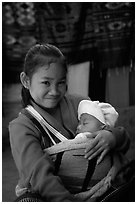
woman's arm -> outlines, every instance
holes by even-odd
[[[128,151],[130,144],[129,134],[128,133],[124,127],[118,126],[120,127],[110,128],[111,127],[105,129],[109,131],[114,135],[116,143],[115,147],[117,151],[121,151],[122,153],[126,153]]]
[[[47,201],[52,202],[63,202],[74,201],[75,199],[65,188],[60,178],[59,177],[54,175],[54,166],[52,161],[50,157],[46,154],[44,154],[42,150],[40,145],[40,141],[38,137],[38,132],[36,132],[36,130],[26,123],[24,124],[16,122],[12,122],[9,127],[11,146],[12,151],[15,162],[17,167],[19,171],[20,179],[23,180],[23,185],[30,183],[33,190],[38,193],[43,197],[45,197]]]
[[[94,133],[89,136],[87,134],[87,137],[94,138],[94,141],[90,142],[86,149],[85,156],[85,158],[90,159],[88,160],[92,159],[97,156],[100,155],[98,162],[99,163],[101,162],[106,154],[113,149],[120,151],[124,153],[128,150],[129,146],[130,143],[128,134],[124,128],[122,127],[117,127],[115,128],[107,128],[100,131]]]

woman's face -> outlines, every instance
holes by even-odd
[[[57,105],[64,95],[66,91],[66,71],[62,64],[58,62],[54,63],[51,63],[49,67],[46,66],[48,65],[38,68],[37,70],[33,75],[30,82],[29,90],[32,97],[35,101],[38,104],[45,108],[53,108],[57,106]]]

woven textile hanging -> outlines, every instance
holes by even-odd
[[[6,62],[6,66],[10,65],[10,69],[18,70],[21,66],[26,52],[30,47],[36,43],[51,43],[59,47],[68,58],[68,62],[74,64],[86,61],[90,61],[92,60],[97,64],[99,69],[113,68],[114,67],[129,64],[130,60],[134,57],[134,18],[135,6],[134,2],[112,2],[71,2],[8,2],[3,4],[3,10],[3,56]]]

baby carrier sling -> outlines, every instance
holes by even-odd
[[[37,127],[41,134],[41,145],[43,150],[47,148],[47,146],[45,140],[45,135],[46,137],[46,141],[47,139],[53,143],[53,145],[57,144],[57,142],[53,139],[52,134],[57,138],[59,142],[62,141],[69,140],[66,138],[54,128],[44,119],[40,116],[38,112],[36,112],[34,108],[32,106],[28,106],[27,108],[22,110],[22,113],[26,115],[33,123],[33,124]],[[96,164],[97,158],[91,159],[93,160],[88,161],[88,165],[84,180],[82,185],[80,191],[86,191],[87,188],[90,180],[94,172]],[[65,152],[61,152],[57,153],[56,159],[54,163],[55,163],[55,172],[56,176],[58,174],[61,163],[62,157],[64,153]],[[47,134],[48,136],[48,137],[46,136]]]
[[[124,172],[126,176],[126,182],[119,185],[119,184],[113,188],[113,186],[110,186],[107,190],[107,188],[97,197],[96,201],[103,202],[109,202],[113,201],[120,202],[133,201],[134,203],[135,197],[135,186],[134,167],[134,160],[133,160],[130,162],[124,167],[123,168],[119,174]],[[51,136],[49,130],[45,129],[37,119],[28,112],[29,111],[25,109],[21,112],[24,114],[32,121],[39,130],[40,131],[42,136],[41,138],[42,148],[47,148],[45,141],[44,134],[45,136],[45,131],[49,136],[50,134],[49,138],[51,139],[50,136]],[[89,181],[95,171],[96,159],[89,161],[88,166],[88,167],[81,191],[86,191]],[[38,195],[33,194],[29,193],[26,193],[26,194],[19,197],[15,202],[20,202],[18,201],[25,202],[44,202],[45,200]],[[55,163],[55,169],[56,169],[55,173],[57,174],[59,170],[62,158],[64,152],[61,152],[57,154],[57,155]],[[57,142],[53,141],[51,142],[54,144]],[[131,194],[129,193],[132,188],[132,192]],[[98,184],[97,184],[94,189],[93,192],[95,189]],[[52,133],[55,131],[51,131]],[[67,140],[66,138],[63,140]],[[56,133],[58,134],[55,130]],[[125,172],[127,171],[128,173]]]
[[[85,191],[90,188],[94,186],[96,187],[92,190],[94,191],[101,187],[102,186],[104,182],[106,174],[110,168],[110,162],[108,158],[108,164],[107,166],[102,164],[101,167],[96,167],[96,164],[97,158],[93,158],[93,159],[89,161],[83,157],[85,156],[78,153],[74,151],[73,150],[68,152],[71,154],[69,154],[62,152],[58,153],[55,162],[55,174],[58,174],[61,178],[66,188],[72,193],[77,193]],[[28,106],[25,110],[24,108],[23,113],[32,120],[32,121],[40,131],[42,133],[41,136],[41,140],[44,145],[42,143],[42,147],[45,146],[46,148],[45,138],[44,136],[46,132],[49,137],[48,138],[49,140],[50,138],[54,146],[56,142],[52,139],[51,133],[57,137],[59,141],[64,141],[68,142],[71,141],[66,138],[54,128],[50,126],[46,120],[42,118],[42,117],[32,106]],[[109,184],[106,184],[105,188],[101,192],[101,194],[109,188]],[[102,166],[108,167],[107,172],[103,170]],[[68,163],[70,163],[71,164],[68,172]],[[98,173],[98,169],[101,169],[103,171]],[[66,165],[61,165],[61,163],[66,163]],[[67,163],[63,161],[66,160],[66,156],[67,158]],[[81,145],[78,144],[77,147],[79,148]],[[70,162],[72,158],[73,162]],[[77,168],[77,165],[79,165],[79,168]],[[99,184],[97,182],[101,181]],[[84,160],[84,165],[83,163]]]

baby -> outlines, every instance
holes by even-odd
[[[77,131],[76,132],[77,134],[75,138],[76,139],[85,137],[86,139],[86,135],[103,129],[107,126],[108,127],[114,127],[118,118],[119,115],[118,114],[114,107],[113,107],[108,103],[99,103],[99,101],[82,100],[79,104],[78,109],[78,115],[79,123],[77,127]],[[121,164],[119,156],[121,156],[116,153],[113,153],[112,159],[113,165],[109,174],[111,178],[112,181],[116,175],[118,170],[121,168]]]
[[[75,149],[84,148],[87,142],[93,138],[87,137],[88,134],[91,135],[91,133],[104,129],[107,126],[114,127],[118,117],[118,113],[116,111],[110,104],[106,103],[99,103],[99,101],[82,100],[79,104],[78,109],[78,115],[79,123],[77,127],[76,133],[76,137],[74,139],[66,140],[63,141],[44,150],[47,152],[51,155],[64,151],[70,150],[71,149]]]
[[[47,152],[51,155],[53,155],[57,153],[65,151],[66,152],[63,157],[62,162],[63,163],[65,164],[65,159],[67,156],[67,165],[62,165],[63,167],[62,168],[69,179],[66,179],[71,181],[70,184],[74,187],[73,185],[75,185],[75,181],[80,177],[79,170],[85,172],[84,167],[85,161],[84,159],[84,163],[82,163],[83,161],[82,157],[83,151],[89,141],[92,140],[92,137],[90,138],[91,133],[104,129],[106,126],[113,127],[114,127],[116,122],[118,118],[118,114],[116,111],[110,104],[106,103],[100,103],[97,101],[83,100],[79,103],[78,110],[78,117],[79,123],[77,127],[76,136],[74,139],[63,141],[46,149]],[[119,161],[116,154],[114,152],[112,159],[112,169],[109,163],[107,164],[105,163],[105,168],[103,162],[108,162],[109,162],[109,158],[108,160],[103,160],[102,164],[98,169],[96,166],[96,172],[94,175],[95,180],[97,174],[98,179],[102,179],[103,175],[105,176],[108,171],[107,178],[105,181],[101,181],[102,189],[104,190],[99,191],[99,194],[105,192],[108,187],[107,186],[107,185],[111,185],[112,178],[114,178],[117,172],[117,170],[120,165]],[[78,195],[87,198],[88,196],[87,194],[91,195],[92,194],[92,190],[91,190],[86,193]],[[76,175],[74,171],[74,177],[75,175],[77,177],[74,181],[71,169],[76,169]],[[80,153],[75,152],[75,150],[80,150]],[[67,182],[67,187],[69,184],[69,182]],[[88,139],[87,137],[88,133],[89,135]],[[69,168],[68,167],[70,164],[70,169]],[[64,179],[64,184],[66,181]],[[100,189],[100,184],[98,188]],[[70,151],[68,150],[72,150],[72,152]],[[101,167],[101,171],[100,173],[100,169]],[[110,170],[108,173],[109,168]],[[81,152],[82,149],[82,154]],[[99,175],[98,173],[99,170]]]
[[[107,126],[110,127],[114,127],[116,122],[118,118],[118,114],[116,110],[110,104],[106,103],[99,103],[99,101],[82,100],[79,104],[78,109],[78,115],[79,123],[77,127],[76,135],[75,139],[77,139],[80,137],[86,137],[86,135],[103,129]]]
[[[110,104],[106,103],[99,103],[99,101],[82,100],[79,104],[78,109],[78,116],[79,122],[76,133],[81,133],[90,132],[92,133],[99,130],[104,129],[106,125],[107,126],[114,127],[116,122],[118,118],[118,114],[114,108]]]

